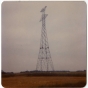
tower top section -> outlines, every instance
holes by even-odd
[[[45,14],[45,11],[47,6],[43,7],[45,8],[41,8],[43,9],[39,12],[42,12],[42,16],[39,22],[46,20],[45,19],[48,15],[49,14]]]
[[[42,9],[40,12],[44,12],[47,6],[46,6],[43,8]]]

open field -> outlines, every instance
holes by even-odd
[[[21,74],[20,76],[20,74],[16,74],[16,76],[10,77],[2,77],[2,85],[7,88],[14,87],[14,88],[17,87],[27,87],[25,88],[34,87],[84,87],[86,84],[86,76],[81,75],[83,76],[79,76],[77,77],[76,75],[74,76],[71,75],[71,76],[64,75],[67,73],[63,73],[64,76],[59,76],[61,75],[57,76],[32,76],[34,75],[30,76],[28,74],[26,75]],[[80,73],[83,74],[85,73]]]

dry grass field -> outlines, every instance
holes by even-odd
[[[8,88],[22,87],[20,88],[24,87],[26,88],[33,87],[84,87],[86,84],[86,77],[84,76],[80,77],[74,76],[15,76],[11,77],[2,77],[2,86]]]
[[[84,78],[86,77],[22,77],[18,76],[20,77],[15,77],[3,78],[2,81],[2,85],[5,87],[50,87],[63,86],[61,87],[69,86],[67,87],[71,86],[69,87],[73,86],[77,87],[81,87],[85,86],[86,79]]]

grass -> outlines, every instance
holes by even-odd
[[[87,84],[83,81],[75,83],[71,83],[59,84],[58,83],[52,84],[48,84],[47,86],[45,85],[39,86],[42,87],[83,87]]]
[[[4,78],[6,77],[2,78],[2,85],[7,88],[14,87],[12,88],[19,87],[23,87],[27,88],[32,87],[84,87],[86,84],[86,77],[61,77],[55,76],[57,77],[53,76],[55,77],[51,76],[47,77],[49,76],[40,76],[42,77],[38,76],[28,76],[30,77],[22,76],[19,76],[15,77],[8,77]]]

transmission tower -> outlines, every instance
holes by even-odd
[[[41,16],[40,22],[42,22],[42,26],[41,35],[40,46],[38,58],[36,69],[38,71],[54,71],[53,62],[52,61],[50,52],[49,47],[47,35],[46,30],[46,26],[45,22],[46,24],[45,19],[46,18],[48,14],[45,14],[45,11],[47,6],[46,6],[40,11],[42,14],[42,18]]]

